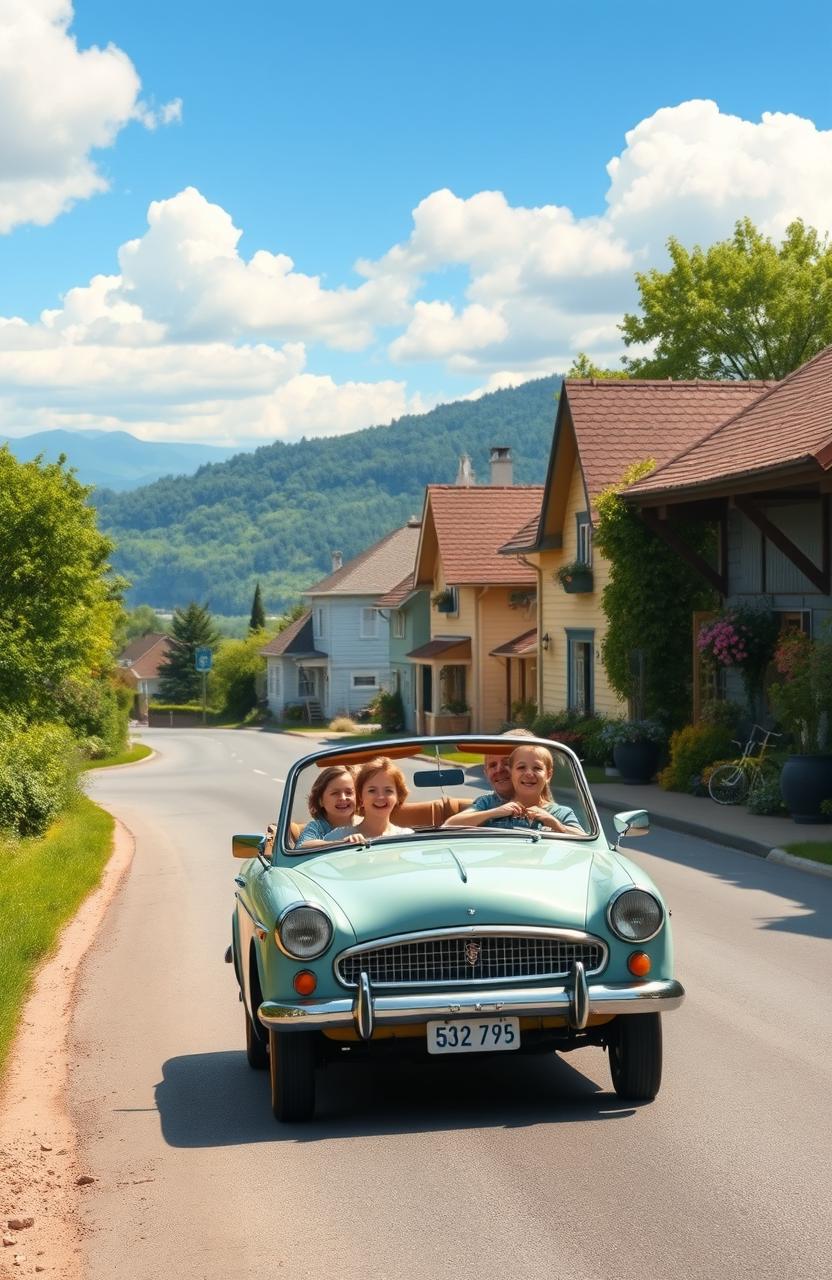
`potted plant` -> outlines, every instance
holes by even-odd
[[[447,587],[431,595],[431,602],[438,612],[445,613],[455,613],[457,609],[456,594],[453,588]]]
[[[611,720],[603,729],[600,736],[612,749],[614,765],[620,773],[622,782],[629,784],[647,783],[651,781],[658,765],[662,746],[666,739],[666,733],[658,721],[648,719],[636,720]]]
[[[801,632],[791,631],[782,636],[775,651],[774,662],[781,679],[770,686],[769,695],[775,714],[794,739],[796,750],[788,757],[781,773],[780,784],[784,801],[795,822],[804,824],[827,822],[829,818],[822,808],[823,801],[832,795],[832,637],[827,626],[824,636],[813,640]]]
[[[703,659],[715,670],[734,668],[741,674],[749,712],[753,720],[757,713],[756,707],[761,695],[766,671],[773,657],[778,635],[778,621],[771,611],[750,606],[742,606],[725,610],[718,616],[702,625],[697,636],[697,648]]]
[[[564,565],[555,571],[555,578],[559,581],[565,592],[570,593],[588,593],[593,591],[593,573],[591,567],[583,561],[575,560]]]
[[[470,708],[464,700],[451,699],[441,705],[439,714],[433,717],[434,725],[434,731],[438,733],[467,733],[470,728]]]

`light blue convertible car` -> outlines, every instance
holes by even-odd
[[[656,1097],[662,1073],[661,1013],[679,1007],[685,991],[674,977],[669,912],[652,880],[605,839],[579,761],[566,746],[529,737],[458,737],[395,739],[327,749],[298,761],[288,776],[277,821],[264,833],[233,836],[233,852],[240,865],[228,960],[233,963],[245,1012],[246,1048],[250,1066],[269,1070],[273,1111],[279,1121],[304,1121],[314,1115],[317,1068],[326,1061],[394,1053],[431,1060],[435,1055],[507,1052],[564,1052],[592,1044],[607,1048],[614,1090],[621,1098],[643,1102]],[[648,815],[638,810],[614,818],[619,837],[644,833]]]

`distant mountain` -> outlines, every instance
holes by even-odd
[[[82,483],[120,491],[130,490],[168,476],[191,475],[203,464],[222,462],[235,455],[240,450],[198,444],[146,442],[124,431],[81,430],[75,431],[56,429],[0,441],[0,446],[5,443],[20,461],[28,461],[41,454],[49,461],[54,461],[64,453]]]
[[[195,600],[207,603],[218,614],[248,613],[256,581],[260,581],[266,611],[275,614],[331,569],[331,552],[338,548],[347,560],[422,509],[425,484],[454,482],[461,453],[470,455],[477,483],[489,483],[488,449],[496,444],[512,447],[515,483],[544,483],[561,378],[548,377],[477,399],[442,405],[427,413],[345,435],[274,444],[201,469],[195,476],[165,479],[128,493],[96,492],[101,524],[117,541],[116,567],[134,583],[128,601],[166,609]]]

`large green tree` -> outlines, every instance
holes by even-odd
[[[265,628],[266,620],[259,580],[256,585],[252,603],[249,625],[249,631],[253,633],[261,631]]]
[[[167,655],[159,667],[159,679],[160,699],[175,703],[185,703],[195,700],[200,696],[202,685],[202,675],[195,668],[196,648],[207,647],[214,650],[219,642],[219,635],[207,606],[201,606],[194,601],[174,611],[170,629],[172,642]]]
[[[97,529],[96,514],[88,501],[91,490],[81,485],[63,462],[18,462],[6,447],[0,450],[0,710],[20,712],[26,720],[47,719],[54,715],[56,691],[69,681],[84,682],[94,679],[111,666],[114,628],[120,612],[120,593],[126,584],[111,575],[109,560],[114,544]]]
[[[798,219],[790,224],[779,247],[745,218],[737,222],[733,236],[703,249],[698,246],[689,251],[675,238],[669,239],[670,269],[636,274],[642,313],[625,315],[621,328],[627,344],[655,343],[651,356],[624,358],[628,375],[641,378],[781,379],[832,342],[832,247],[815,230]]]

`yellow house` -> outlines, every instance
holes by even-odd
[[[503,486],[431,485],[427,487],[413,584],[431,592],[430,641],[407,654],[408,660],[415,665],[416,721],[418,732],[494,732],[509,718],[512,701],[536,698],[536,571],[520,557],[499,555],[499,549],[514,529],[540,511],[543,486]]]
[[[628,710],[610,686],[601,659],[601,647],[608,623],[602,608],[602,593],[609,576],[609,563],[592,547],[598,497],[604,489],[619,482],[630,465],[652,457],[660,466],[759,397],[765,384],[744,382],[601,380],[565,379],[559,401],[541,510],[529,519],[500,550],[508,558],[524,557],[535,569],[538,578],[537,595],[538,662],[536,700],[542,711],[555,712],[570,709],[582,714],[624,714]],[[573,566],[569,581],[562,584],[557,571]]]

